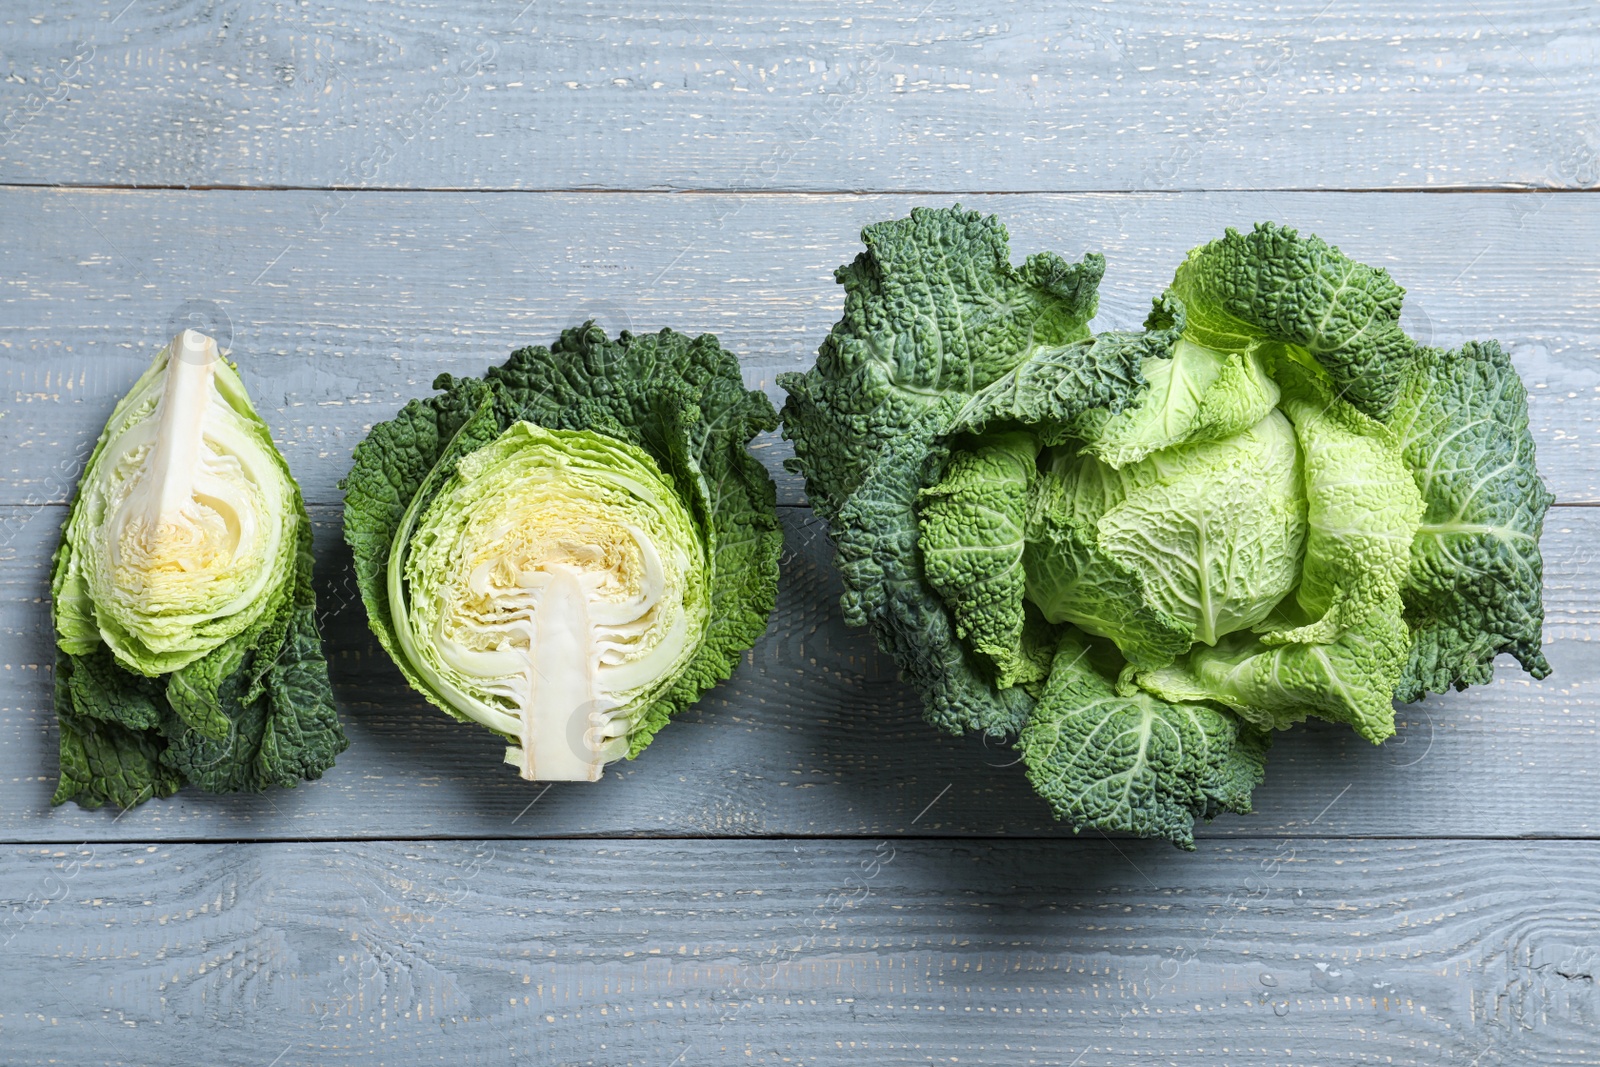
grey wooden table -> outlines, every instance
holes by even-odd
[[[191,0],[37,1],[0,16],[0,1063],[300,1065],[333,1063],[1231,1065],[1600,1063],[1600,606],[1600,206],[1600,27],[1589,2],[1200,0],[1184,5],[926,0],[745,5],[684,0],[634,12],[591,2],[250,4]],[[1279,738],[1254,813],[1204,826],[1197,853],[1057,828],[1005,748],[936,736],[867,636],[841,626],[829,549],[775,438],[758,444],[778,478],[788,544],[779,611],[737,675],[601,784],[530,788],[501,767],[490,736],[446,721],[412,694],[368,636],[339,534],[338,481],[360,436],[445,370],[472,373],[574,322],[717,333],[776,399],[775,373],[806,366],[842,303],[829,272],[854,255],[863,223],[954,200],[1005,216],[1016,252],[1103,250],[1109,265],[1098,328],[1134,326],[1185,250],[1234,225],[1275,218],[1319,233],[1407,286],[1407,327],[1438,345],[1498,336],[1528,383],[1540,464],[1558,499],[1545,536],[1550,679],[1536,684],[1508,666],[1491,686],[1405,708],[1399,736],[1380,749],[1316,724]],[[181,796],[124,813],[48,807],[55,770],[47,564],[78,468],[110,409],[179,320],[221,330],[312,504],[326,636],[352,747],[323,781],[263,796]]]

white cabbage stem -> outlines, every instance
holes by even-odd
[[[154,436],[143,474],[124,504],[116,524],[121,533],[112,546],[124,582],[134,593],[149,590],[154,571],[175,570],[188,577],[212,572],[232,561],[240,531],[239,509],[222,504],[223,492],[202,493],[201,484],[212,458],[204,436],[215,404],[221,403],[216,393],[216,371],[221,358],[214,340],[194,330],[185,330],[170,343],[164,386],[154,412]],[[216,506],[206,507],[202,495]]]
[[[506,758],[526,780],[595,781],[608,761],[617,757],[615,741],[624,732],[611,727],[620,702],[612,694],[646,684],[675,658],[681,647],[669,639],[661,650],[669,654],[666,664],[649,655],[635,659],[623,658],[642,631],[654,623],[652,612],[665,590],[665,577],[658,553],[642,531],[623,524],[638,553],[624,552],[642,567],[636,594],[621,600],[603,599],[605,586],[617,587],[619,576],[604,565],[618,554],[598,545],[563,545],[565,561],[543,560],[517,576],[517,584],[531,602],[532,625],[527,627],[525,688],[520,695],[520,745],[508,747]]]
[[[522,707],[521,752],[516,754],[521,777],[530,780],[596,780],[604,765],[593,758],[594,747],[590,742],[591,716],[594,703],[593,630],[587,608],[587,598],[578,571],[559,566],[551,568],[535,617],[533,640],[529,648],[528,698]]]
[[[196,477],[201,465],[204,426],[219,355],[214,339],[192,330],[185,330],[172,341],[165,387],[156,415],[160,428],[150,463],[150,475],[146,490],[148,507],[144,516],[151,527],[157,527],[192,504]]]

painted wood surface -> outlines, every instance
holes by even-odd
[[[14,910],[4,933],[10,983],[0,1025],[8,1065],[84,1062],[187,1064],[504,1063],[627,1065],[1003,1063],[1119,1067],[1132,1063],[1282,1067],[1333,1064],[1562,1066],[1600,1063],[1600,897],[1596,842],[1284,841],[1208,842],[1202,861],[1150,842],[828,840],[733,842],[387,842],[327,844],[140,844],[6,849],[0,871]]]
[[[611,330],[713,332],[743,360],[747,382],[782,401],[775,374],[808,367],[843,303],[831,272],[856,256],[861,227],[922,204],[948,206],[953,197],[365,193],[71,191],[0,188],[0,261],[6,265],[0,312],[0,504],[64,502],[106,415],[181,321],[194,321],[229,336],[248,385],[311,502],[334,504],[355,443],[443,372],[477,375],[520,345],[550,342],[561,329],[593,317]],[[1540,467],[1560,501],[1600,503],[1600,218],[1593,198],[1577,194],[1229,194],[964,197],[967,206],[1004,215],[1016,256],[1049,248],[1074,258],[1095,249],[1109,260],[1096,329],[1136,328],[1188,249],[1258,220],[1279,220],[1322,235],[1359,260],[1390,268],[1408,291],[1405,324],[1417,338],[1441,346],[1492,335],[1506,344],[1528,386]],[[759,448],[776,473],[788,446],[769,440]],[[781,476],[780,500],[802,501],[799,479]]]
[[[0,180],[31,183],[561,189],[1017,190],[1287,188],[1590,187],[1600,180],[1600,28],[1589,5],[1571,0],[1426,0],[1410,4],[1237,0],[1131,6],[1102,0],[1040,0],[994,5],[928,0],[731,4],[694,0],[658,6],[596,5],[580,0],[309,5],[81,0],[13,9],[5,15],[7,77],[0,81]]]
[[[185,1064],[375,1063],[1172,1065],[1454,1064],[1469,1067],[1600,1064],[1600,827],[1597,602],[1600,505],[1600,202],[1579,193],[1600,183],[1600,30],[1590,4],[1531,0],[1378,4],[1244,2],[958,4],[947,0],[743,6],[698,0],[624,11],[578,2],[257,4],[75,0],[0,12],[0,1063]],[[338,532],[338,482],[355,442],[443,371],[473,373],[590,316],[611,329],[713,331],[741,357],[748,383],[781,400],[774,375],[807,366],[841,304],[831,271],[854,256],[865,223],[954,200],[1005,216],[1015,251],[1107,254],[1099,328],[1133,327],[1188,247],[1267,217],[1319,233],[1407,287],[1407,329],[1434,345],[1493,335],[1506,343],[1529,387],[1540,466],[1559,499],[1545,534],[1548,681],[1503,668],[1492,685],[1405,708],[1399,736],[1380,749],[1315,723],[1279,737],[1253,814],[1203,826],[1197,853],[1057,828],[1004,748],[935,734],[868,635],[841,626],[831,552],[775,437],[756,446],[778,479],[787,543],[779,611],[737,675],[600,784],[532,789],[501,772],[497,744],[420,702],[368,637]],[[323,627],[352,747],[322,781],[257,797],[181,796],[124,814],[47,807],[54,775],[47,561],[77,472],[112,405],[179,324],[222,333],[313,506]]]

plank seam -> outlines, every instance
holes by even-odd
[[[1335,187],[1198,187],[963,189],[913,188],[888,189],[870,188],[855,189],[672,187],[621,188],[601,187],[523,187],[311,185],[161,184],[0,181],[0,189],[44,189],[82,191],[251,192],[340,192],[420,194],[466,194],[651,196],[823,197],[940,196],[960,197],[1121,195],[1135,196],[1251,194],[1302,194],[1309,193],[1389,195],[1410,194],[1447,195],[1497,194],[1600,194],[1600,186],[1503,184],[1484,184],[1449,186]]]
[[[1015,835],[969,834],[912,834],[891,832],[855,834],[751,834],[747,835],[631,834],[556,834],[545,836],[478,834],[378,836],[265,836],[252,838],[189,836],[162,837],[83,837],[76,845],[63,838],[0,839],[0,847],[50,847],[162,845],[343,844],[490,842],[560,843],[649,842],[748,842],[755,843],[824,842],[855,843],[865,841],[1038,843],[1089,844],[1137,843],[1144,839],[1123,835],[1102,835],[1096,837],[1031,834]],[[1263,833],[1220,836],[1195,835],[1201,851],[1234,843],[1299,841],[1416,843],[1600,843],[1600,835],[1518,835],[1514,834],[1450,835],[1323,834]]]

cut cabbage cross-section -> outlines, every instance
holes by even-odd
[[[774,605],[782,540],[772,480],[747,446],[756,434],[776,428],[776,413],[763,393],[745,388],[737,359],[708,334],[691,338],[671,330],[612,338],[591,323],[563,332],[554,345],[524,347],[480,378],[440,375],[437,395],[412,401],[358,444],[345,488],[345,530],[370,627],[411,687],[453,718],[488,728],[510,744],[505,757],[526,779],[594,781],[612,760],[637,757],[667,723],[732,673],[764,630]]]
[[[55,675],[62,777],[53,802],[130,807],[190,783],[212,792],[254,791],[321,776],[344,746],[317,629],[310,524],[300,492],[235,369],[209,337],[189,329],[172,338],[113,411],[83,472],[55,558],[51,592],[57,651]]]
[[[170,358],[157,361],[113,413],[91,477],[84,479],[67,535],[85,550],[75,555],[65,588],[70,651],[81,654],[103,641],[125,668],[152,677],[190,665],[257,622],[275,604],[272,592],[293,565],[296,522],[292,481],[246,400],[242,383],[210,338],[191,330],[174,337]]]
[[[401,526],[411,551],[390,556],[388,584],[404,652],[435,691],[461,713],[512,739],[505,758],[528,780],[597,780],[607,763],[625,756],[638,718],[695,653],[703,637],[710,593],[705,547],[671,481],[644,450],[588,431],[561,431],[517,421],[488,446],[463,458],[437,496],[415,498]]]

